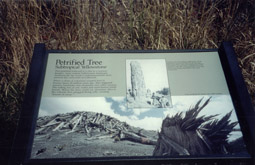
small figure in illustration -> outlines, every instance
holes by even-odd
[[[151,98],[152,98],[152,105],[155,105],[157,101],[156,98],[154,91]]]
[[[162,108],[166,108],[168,100],[164,97],[164,95],[160,98],[159,103],[160,101],[160,107]]]

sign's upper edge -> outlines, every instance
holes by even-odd
[[[180,53],[197,52],[218,52],[218,49],[175,49],[157,50],[135,50],[132,49],[128,50],[46,50],[47,53]]]

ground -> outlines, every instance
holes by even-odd
[[[104,157],[116,157],[139,156],[152,156],[153,151],[155,146],[132,142],[127,140],[121,141],[117,141],[109,134],[101,135],[97,135],[89,137],[83,133],[77,133],[79,132],[67,134],[58,132],[50,135],[37,135],[34,141],[35,143],[33,151],[31,155],[34,158],[81,158]]]

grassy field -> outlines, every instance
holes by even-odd
[[[233,43],[242,72],[249,92],[255,105],[255,0],[153,0],[73,0],[67,1],[57,0],[52,2],[39,0],[16,1],[12,0],[0,0],[0,127],[0,147],[5,150],[0,154],[0,159],[7,159],[17,123],[23,99],[34,44],[40,42],[45,43],[48,49],[64,49],[87,50],[98,49],[102,50],[131,49],[195,49],[218,48],[222,41],[230,41]]]

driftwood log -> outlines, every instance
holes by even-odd
[[[157,141],[149,139],[149,138],[139,136],[133,133],[129,132],[121,131],[120,136],[120,140],[128,140],[133,142],[145,144],[152,145],[156,145]]]

